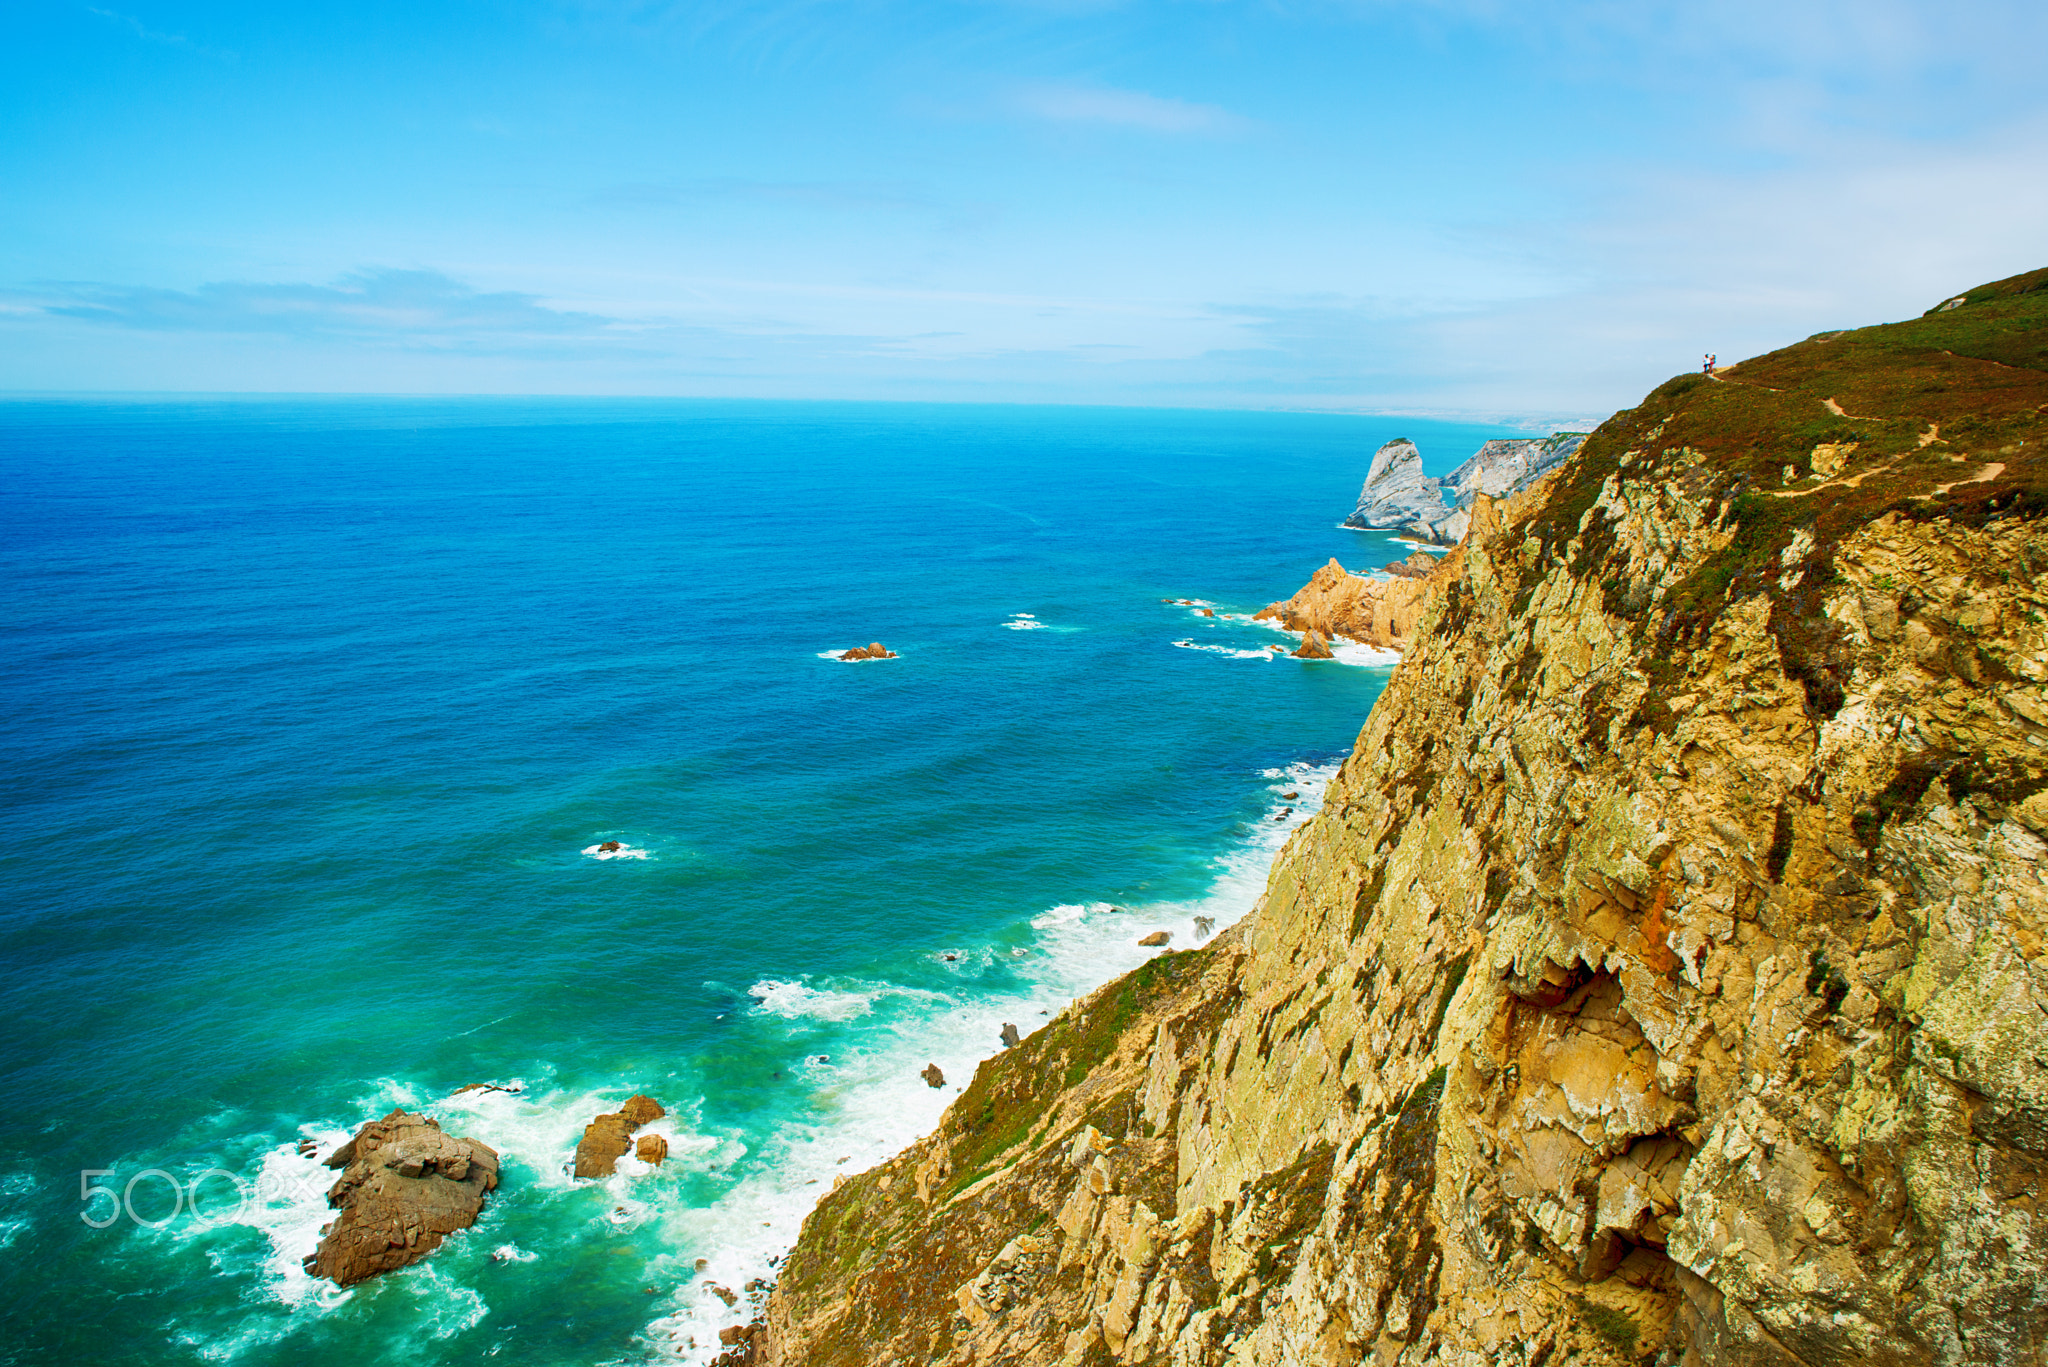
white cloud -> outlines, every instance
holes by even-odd
[[[1095,86],[1065,85],[1035,85],[1015,90],[1009,103],[1014,110],[1030,116],[1058,122],[1107,124],[1173,134],[1234,132],[1245,126],[1245,120],[1218,106],[1156,96],[1142,92]]]
[[[87,5],[86,12],[128,30],[134,38],[146,43],[175,48],[202,55],[230,61],[235,60],[235,54],[195,43],[185,35],[153,29],[136,16]]]
[[[546,338],[547,342],[603,336],[613,321],[593,314],[550,309],[528,293],[478,291],[435,270],[371,269],[352,273],[330,285],[233,281],[209,283],[188,291],[87,282],[61,282],[0,294],[0,310],[16,316],[39,315],[131,330],[192,333],[271,334],[431,348],[500,349]]]

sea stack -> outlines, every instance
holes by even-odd
[[[325,1161],[325,1166],[344,1170],[326,1197],[330,1206],[340,1211],[315,1253],[305,1260],[306,1271],[346,1287],[426,1257],[451,1233],[474,1224],[486,1194],[499,1184],[499,1154],[481,1141],[447,1135],[432,1118],[396,1109],[381,1119],[367,1123]]]
[[[1586,433],[1559,432],[1543,438],[1490,439],[1452,473],[1440,479],[1423,474],[1419,448],[1405,437],[1384,444],[1374,455],[1357,504],[1343,524],[1353,528],[1387,530],[1430,544],[1451,545],[1461,540],[1469,529],[1472,509],[1478,497],[1505,498],[1527,488],[1563,463],[1585,441]]]
[[[1310,628],[1302,643],[1292,654],[1296,658],[1323,660],[1335,658],[1321,630]]]
[[[888,650],[880,642],[875,642],[865,647],[857,647],[841,653],[838,657],[841,661],[852,662],[899,658],[896,652]]]

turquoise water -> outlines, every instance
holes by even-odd
[[[0,1130],[0,1362],[353,1363],[706,1361],[718,1327],[745,1318],[708,1290],[766,1278],[818,1191],[927,1129],[1009,1020],[1023,1028],[1145,956],[1140,934],[1240,916],[1384,685],[1384,668],[1263,658],[1278,634],[1232,618],[1289,593],[1332,554],[1358,569],[1404,553],[1386,537],[1337,528],[1380,441],[1413,434],[1442,470],[1499,430],[1376,418],[1106,410],[663,402],[278,400],[0,403],[0,486],[5,498],[0,730],[12,810],[0,848],[4,1096]],[[345,1293],[304,1277],[332,1175],[294,1146],[332,1143],[392,1105],[422,1108],[503,1151],[506,1180],[478,1223],[422,1264]],[[584,1123],[638,1090],[668,1105],[669,1163],[578,1184],[563,1169]],[[902,658],[850,666],[820,654],[874,639]],[[599,861],[581,851],[613,838],[645,856]],[[450,1097],[471,1081],[521,1090]],[[1215,620],[1161,598],[1212,601]]]

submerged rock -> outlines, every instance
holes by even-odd
[[[478,1140],[449,1136],[429,1117],[396,1109],[381,1119],[367,1123],[325,1161],[325,1166],[344,1170],[326,1198],[342,1215],[324,1230],[321,1245],[304,1263],[308,1272],[345,1287],[418,1260],[434,1250],[449,1234],[474,1224],[486,1194],[499,1184],[499,1155]]]

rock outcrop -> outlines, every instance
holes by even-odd
[[[2041,1363],[2048,1336],[2048,532],[2048,295],[2040,273],[1980,289],[1921,321],[1818,337],[1711,378],[1682,376],[1608,422],[1543,487],[1448,555],[1404,657],[1315,817],[1289,838],[1255,912],[1198,949],[1158,956],[985,1063],[930,1137],[823,1198],[784,1265],[756,1349],[763,1364],[1250,1367],[1382,1365],[1896,1367]]]
[[[876,642],[864,647],[858,647],[842,652],[837,658],[842,661],[851,662],[899,658],[898,654],[885,648],[881,643]]]
[[[619,1112],[599,1115],[586,1128],[576,1148],[573,1175],[578,1178],[608,1177],[615,1174],[617,1160],[634,1148],[632,1135],[645,1124],[666,1114],[664,1108],[650,1096],[636,1095],[626,1101]]]
[[[1416,551],[1399,561],[1390,562],[1384,567],[1386,572],[1397,577],[1413,579],[1427,579],[1433,572],[1438,559],[1427,551]]]
[[[1306,658],[1331,658],[1326,643],[1340,638],[1385,649],[1404,650],[1431,594],[1437,567],[1433,559],[1429,576],[1380,579],[1352,575],[1334,557],[1289,599],[1271,604],[1254,614],[1254,620],[1274,622],[1288,630],[1305,633],[1303,648],[1293,652]],[[1321,644],[1320,653],[1310,647],[1310,639]]]
[[[1344,520],[1347,526],[1375,529],[1405,529],[1415,525],[1426,529],[1450,511],[1445,504],[1441,481],[1424,473],[1420,451],[1412,439],[1398,438],[1383,444],[1373,455],[1356,509]]]
[[[1318,628],[1310,627],[1306,632],[1303,641],[1291,654],[1296,658],[1316,660],[1335,658],[1326,638]]]
[[[449,1136],[428,1116],[398,1110],[368,1123],[325,1160],[325,1166],[343,1170],[326,1199],[341,1215],[323,1231],[322,1243],[304,1263],[308,1272],[346,1287],[427,1256],[451,1233],[474,1224],[485,1197],[499,1182],[499,1155],[478,1140]]]
[[[1587,434],[1560,432],[1544,438],[1489,440],[1447,477],[1440,479],[1423,475],[1419,449],[1406,438],[1386,443],[1375,453],[1355,511],[1345,519],[1345,525],[1359,528],[1392,530],[1425,542],[1449,545],[1462,540],[1470,528],[1471,510],[1480,496],[1501,500],[1527,488],[1576,452]]]

